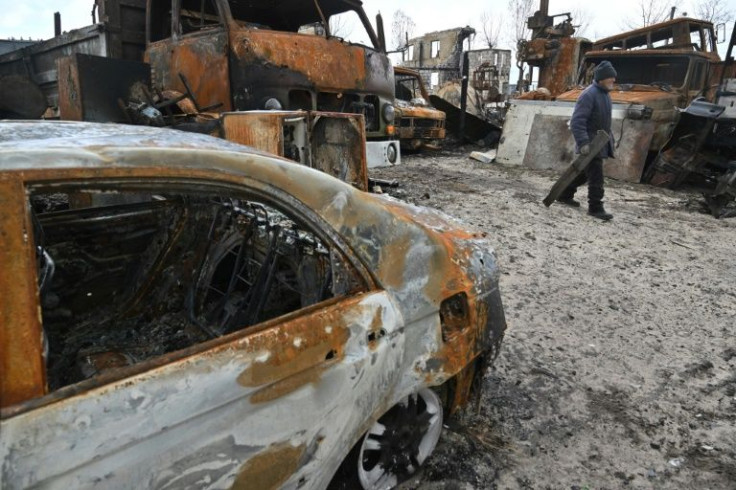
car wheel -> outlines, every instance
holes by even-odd
[[[410,395],[393,407],[376,422],[361,440],[357,463],[357,474],[361,487],[366,490],[379,490],[390,489],[413,475],[434,449],[439,439],[442,430],[443,416],[442,404],[436,393],[430,389],[424,388],[417,393]]]

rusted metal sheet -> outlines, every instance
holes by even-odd
[[[563,170],[575,154],[575,143],[567,124],[575,108],[573,102],[521,100],[513,100],[507,116],[497,156],[499,162],[514,164],[522,164],[531,168]],[[606,176],[632,182],[639,182],[654,138],[658,136],[657,130],[662,126],[651,120],[646,106],[614,103],[613,108],[612,132],[616,140],[615,158],[606,160],[603,172]]]
[[[352,185],[358,189],[368,191],[368,167],[365,143],[366,136],[364,121],[362,115],[313,112],[309,114],[310,128],[311,157],[312,161],[311,166]]]
[[[0,178],[0,235],[3,245],[0,249],[0,261],[3,271],[0,275],[0,323],[0,374],[0,407],[6,407],[46,394],[45,372],[41,355],[42,349],[41,321],[38,301],[35,251],[31,245],[34,235],[25,204],[25,193],[20,172],[6,172]]]
[[[245,70],[248,66],[257,72],[267,63],[292,71],[294,76],[300,74],[309,85],[320,91],[340,92],[348,88],[358,91],[367,90],[368,77],[378,76],[378,73],[369,73],[366,61],[366,52],[358,46],[347,46],[338,41],[318,36],[309,36],[299,40],[299,50],[290,49],[294,42],[294,34],[276,31],[258,30],[239,30],[233,33],[232,48],[238,63],[244,63],[242,75],[246,75]],[[252,73],[247,79],[255,81],[256,73]],[[301,85],[295,79],[295,86]]]
[[[222,127],[222,132],[220,136],[229,141],[259,149],[267,153],[284,156],[284,119],[288,117],[292,118],[300,117],[306,121],[306,112],[274,113],[270,111],[252,111],[240,113],[225,113],[221,115]],[[301,163],[300,159],[295,159]]]
[[[184,79],[188,83],[199,107],[203,108],[215,106],[218,112],[232,110],[229,64],[228,59],[228,32],[221,28],[216,28],[197,35],[185,36],[155,43],[149,44],[146,53],[146,60],[151,66],[153,87],[159,90],[175,90],[182,93],[188,92]]]
[[[645,182],[658,186],[675,188],[682,184],[691,173],[698,172],[706,162],[700,154],[707,140],[711,135],[718,119],[725,110],[725,107],[701,101],[695,101],[686,109],[681,112],[680,119],[669,140],[659,153],[645,176]]]
[[[151,267],[162,281],[143,281],[134,310],[156,318],[176,298],[187,296],[177,289],[176,274],[190,274],[199,247],[210,245],[197,226],[214,226],[200,217],[203,208],[226,206],[221,226],[238,226],[248,217],[235,207],[254,197],[284,207],[334,251],[348,273],[360,281],[343,295],[197,344],[106,371],[41,396],[26,391],[22,403],[3,403],[0,448],[3,487],[61,485],[77,488],[97,485],[169,488],[204,486],[221,489],[257,481],[267,487],[325,488],[343,457],[379,416],[419,388],[452,381],[457,388],[453,407],[468,401],[470,380],[477,378],[497,353],[506,326],[500,299],[496,258],[484,238],[439,212],[364,193],[319,172],[215,138],[161,129],[65,122],[53,124],[5,124],[0,133],[0,158],[4,175],[16,176],[14,192],[0,192],[0,197],[14,196],[14,206],[4,206],[0,227],[28,257],[27,267],[33,271],[32,246],[17,225],[27,192],[67,192],[89,185],[94,199],[119,198],[126,190],[166,195],[165,189],[192,189],[199,193],[233,193],[239,199],[206,199],[121,201],[121,231],[141,221],[131,210],[151,210],[148,223],[184,223],[161,239],[162,255]],[[41,227],[63,218],[55,228],[63,237],[66,223],[89,227],[100,226],[101,219],[67,220],[69,216],[92,211],[73,209],[40,216]],[[39,302],[32,277],[28,290],[17,290],[18,278],[1,285],[25,296],[33,311],[15,311],[38,323]],[[2,252],[0,263],[6,271],[18,256]],[[28,358],[38,363],[42,346],[32,343]],[[192,246],[173,246],[180,237],[190,237]],[[189,213],[170,214],[182,204]],[[2,372],[3,382],[19,383]],[[169,220],[156,219],[157,213],[168,213]],[[58,235],[48,234],[49,248]],[[127,318],[115,316],[119,328]],[[82,293],[86,305],[95,301]],[[255,223],[269,222],[263,214]],[[109,212],[109,204],[95,212]],[[13,331],[22,325],[14,318]]]
[[[567,118],[554,116],[536,115],[532,124],[530,133],[536,136],[529,138],[522,164],[531,168],[562,170],[575,154],[575,143],[567,124]],[[654,123],[650,121],[615,119],[613,125],[613,131],[616,136],[621,138],[621,143],[617,145],[615,158],[607,159],[604,168],[604,175],[621,180],[636,183],[640,181],[650,144],[654,131]]]
[[[361,190],[368,190],[367,165],[365,151],[365,132],[362,115],[299,111],[245,111],[223,114],[220,136],[225,139],[283,157],[322,171],[352,185]]]
[[[145,63],[86,55],[77,53],[73,56],[57,59],[57,69],[59,76],[58,88],[59,94],[59,114],[61,119],[77,121],[108,122],[127,122],[127,118],[119,102],[142,98],[142,91],[150,85],[150,67]]]
[[[539,69],[538,86],[549,90],[552,98],[575,86],[577,82],[578,68],[584,54],[590,47],[590,42],[584,39],[569,37],[555,39],[539,38],[523,43],[519,57],[531,66]]]
[[[462,136],[466,138],[470,141],[476,142],[488,137],[492,134],[500,134],[500,128],[493,124],[471,114],[466,112],[465,117],[465,131]],[[446,114],[446,123],[448,130],[458,132],[459,130],[460,110],[452,104],[440,97],[432,95],[430,98],[431,103]]]

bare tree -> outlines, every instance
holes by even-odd
[[[588,31],[591,21],[591,15],[589,10],[582,6],[578,6],[571,11],[572,22],[576,29],[576,35],[580,37],[587,37]]]
[[[673,0],[670,4],[670,0],[638,0],[636,9],[637,13],[629,17],[624,20],[624,27],[630,29],[636,29],[668,20],[672,7],[677,7],[679,2]]]
[[[510,40],[512,45],[516,46],[520,40],[527,38],[527,20],[532,15],[533,11],[534,0],[509,0],[508,4],[508,8],[511,24],[511,28],[508,32],[512,37]]]
[[[718,24],[723,22],[727,22],[733,19],[734,13],[727,6],[725,0],[700,0],[694,2],[693,6],[695,15],[696,18],[709,21],[714,24]]]
[[[481,23],[481,29],[483,41],[488,48],[497,48],[499,44],[500,35],[504,27],[504,17],[501,15],[494,15],[489,11],[485,11],[481,13],[480,21]]]
[[[406,43],[406,39],[412,37],[416,24],[410,16],[400,9],[394,12],[393,16],[391,40],[393,45],[393,49],[397,50],[403,47]]]
[[[331,35],[339,38],[346,39],[352,34],[355,26],[351,19],[346,15],[347,13],[334,15],[329,18],[329,26]]]
[[[519,76],[517,84],[517,91],[523,86],[523,69],[524,63],[518,59],[518,46],[520,42],[526,38],[528,33],[527,20],[532,15],[533,11],[534,0],[509,0],[507,6],[510,19],[510,24],[507,32],[510,37],[510,43],[513,53],[517,55],[517,61],[516,65],[519,70]]]

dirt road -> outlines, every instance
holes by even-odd
[[[373,172],[371,176],[401,180],[403,187],[391,192],[408,201],[437,208],[487,233],[503,271],[501,285],[509,329],[494,370],[488,374],[479,411],[470,410],[448,423],[439,446],[421,474],[403,487],[427,489],[621,489],[736,489],[736,219],[719,221],[699,212],[699,195],[606,181],[606,205],[616,218],[607,224],[586,216],[585,210],[555,205],[548,209],[540,203],[556,178],[552,173],[473,162],[462,152],[405,157],[403,166]],[[577,195],[585,202],[585,189]]]

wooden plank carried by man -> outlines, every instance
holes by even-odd
[[[610,137],[605,131],[599,130],[590,145],[590,150],[587,155],[578,154],[576,158],[555,183],[547,196],[543,201],[545,206],[549,207],[578,176],[584,172],[590,163],[599,153],[609,141]]]

